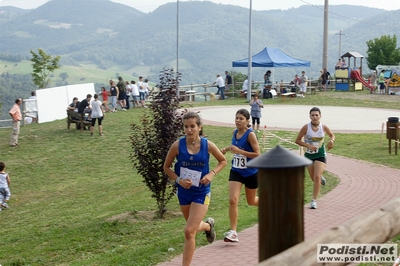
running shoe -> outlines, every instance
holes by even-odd
[[[232,230],[229,230],[231,231],[225,233],[224,242],[239,242],[238,236],[236,231]]]
[[[313,199],[310,204],[310,209],[317,209],[317,204],[315,200]]]
[[[326,180],[322,175],[321,178],[321,185],[324,186],[325,186],[326,182]]]
[[[206,236],[207,240],[209,243],[213,243],[216,237],[215,229],[214,224],[214,219],[212,218],[207,218],[206,221],[210,226],[210,230],[209,231],[205,231]]]
[[[8,204],[5,202],[4,201],[1,205],[1,207],[6,208],[8,208]]]

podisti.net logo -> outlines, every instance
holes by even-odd
[[[352,263],[375,262],[388,263],[396,261],[398,251],[397,244],[317,244],[317,263],[334,263],[345,262]]]

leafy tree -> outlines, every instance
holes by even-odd
[[[232,72],[230,73],[232,77],[234,82],[244,82],[246,80],[247,76],[248,75],[238,72],[234,71],[230,71]],[[242,85],[235,85],[234,90],[240,90],[242,89]]]
[[[378,38],[373,39],[375,40],[370,40],[366,42],[368,48],[367,53],[367,60],[368,60],[367,64],[370,69],[375,69],[377,65],[398,65],[400,61],[400,48],[396,48],[397,44],[397,38],[394,34],[393,38],[389,35],[385,35]]]
[[[67,72],[63,72],[59,74],[59,76],[64,82],[69,76]]]
[[[152,197],[156,199],[158,208],[157,217],[162,219],[166,211],[166,207],[168,203],[174,195],[176,190],[175,183],[171,182],[169,178],[163,170],[163,165],[169,149],[172,144],[182,133],[183,124],[182,117],[186,110],[178,112],[179,102],[177,90],[181,75],[176,73],[171,69],[164,69],[160,74],[160,84],[158,85],[159,91],[153,97],[153,101],[150,105],[149,109],[141,118],[140,123],[135,123],[131,125],[132,132],[130,139],[133,151],[131,158],[134,167],[143,178],[143,182],[145,183],[152,193]]]
[[[46,88],[49,82],[49,75],[56,70],[60,68],[59,62],[61,58],[60,56],[53,57],[50,55],[46,54],[44,50],[38,48],[38,53],[36,53],[31,50],[29,51],[32,55],[31,61],[33,62],[33,73],[31,74],[33,78],[33,82],[40,88]]]

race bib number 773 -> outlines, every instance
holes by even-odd
[[[232,163],[232,167],[240,169],[246,169],[247,167],[247,157],[243,155],[239,154],[234,154],[233,160]]]

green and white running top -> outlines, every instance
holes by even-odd
[[[305,157],[312,160],[313,159],[319,158],[326,157],[326,152],[324,144],[324,138],[325,134],[322,123],[319,123],[318,131],[317,132],[313,132],[311,123],[310,121],[307,125],[307,131],[304,137],[304,143],[309,144],[317,147],[317,150],[314,151],[309,149],[306,147],[304,147],[305,153]]]

